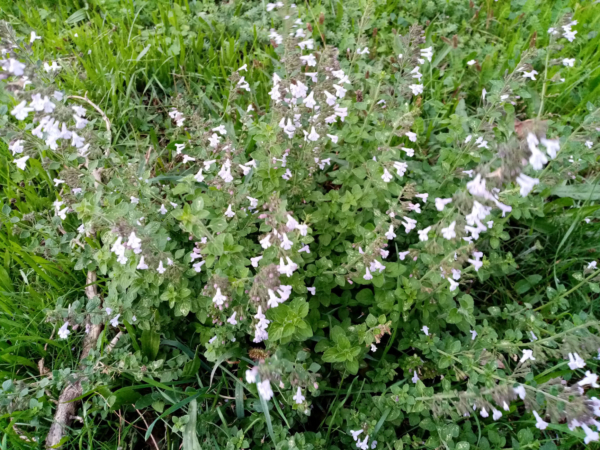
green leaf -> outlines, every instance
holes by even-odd
[[[141,340],[142,348],[141,346],[142,354],[145,356],[151,361],[154,361],[158,353],[160,342],[160,335],[156,332],[152,330],[143,330]]]
[[[600,187],[596,184],[584,184],[580,185],[556,186],[550,190],[550,195],[553,195],[561,197],[569,197],[573,199],[580,200],[600,200]]]
[[[197,406],[197,402],[195,399],[190,402],[190,405],[188,411],[188,416],[189,418],[183,432],[182,446],[183,450],[202,450],[197,435],[196,427],[198,412]]]

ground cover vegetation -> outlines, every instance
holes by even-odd
[[[597,445],[599,439],[598,360],[600,356],[599,179],[600,93],[600,5],[593,1],[335,0],[304,2],[157,0],[0,0],[0,201],[0,407],[1,449],[208,449],[562,449]]]

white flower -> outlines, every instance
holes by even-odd
[[[269,401],[273,396],[273,392],[270,383],[271,382],[267,379],[257,383],[257,387],[259,395],[266,401]]]
[[[471,60],[466,63],[468,64],[466,65],[471,66],[476,64],[476,60]]]
[[[385,233],[386,238],[389,240],[391,240],[395,238],[396,236],[395,232],[394,234],[394,229],[393,225],[390,225],[389,231]]]
[[[593,146],[594,145],[593,142],[588,140],[588,141],[585,142],[586,147],[589,149],[591,149]]]
[[[251,258],[250,258],[252,266],[256,268],[258,267],[259,260],[260,261],[263,257],[262,255],[257,257]]]
[[[345,108],[337,106],[335,106],[334,109],[334,115],[340,118],[343,123],[346,116],[347,116],[347,112],[348,108],[347,107]]]
[[[214,128],[212,128],[213,133],[214,132],[217,132],[222,135],[226,135],[226,129],[224,125],[222,124]]]
[[[520,174],[516,179],[516,181],[520,187],[520,193],[522,197],[525,197],[531,192],[535,185],[539,184],[539,179],[530,177],[524,174]]]
[[[316,59],[314,55],[312,54],[308,54],[310,55],[304,55],[300,56],[300,59],[302,63],[310,67],[312,67],[316,66]]]
[[[362,277],[366,280],[372,280],[373,278],[373,277],[369,269],[370,268],[365,268],[366,272],[364,276]]]
[[[523,385],[520,385],[515,388],[513,388],[514,393],[519,396],[520,400],[524,400],[526,396],[526,391]]]
[[[442,236],[446,239],[451,240],[449,239],[454,239],[456,236],[456,231],[454,231],[454,227],[456,226],[456,221],[453,221],[452,223],[445,228],[442,228]]]
[[[569,30],[564,33],[563,32],[563,37],[565,37],[569,42],[573,42],[575,40],[575,36],[578,32],[575,30]]]
[[[356,50],[356,52],[358,55],[369,54],[369,50],[368,47],[363,47],[365,48],[361,50],[361,49],[359,46]]]
[[[425,194],[415,194],[415,197],[419,198],[425,203],[426,203],[429,195],[428,193],[423,193]]]
[[[484,101],[487,93],[487,91],[484,87],[482,90],[482,98]]]
[[[303,99],[303,104],[307,107],[311,109],[315,108],[316,102],[314,98],[314,91],[312,91],[308,96]]]
[[[293,244],[294,243],[290,240],[288,238],[286,233],[283,233],[282,236],[282,241],[280,247],[284,249],[285,250],[289,250],[292,248]]]
[[[493,416],[492,416],[494,421],[496,421],[502,417],[502,413],[498,410],[494,408],[493,409]]]
[[[520,363],[523,363],[527,361],[528,360],[534,361],[535,359],[535,357],[533,357],[533,350],[528,349],[524,349],[526,350],[523,350],[523,354],[520,360]]]
[[[166,271],[166,269],[163,264],[162,260],[161,260],[157,269],[157,273],[158,271],[161,275],[162,274]]]
[[[71,333],[69,329],[68,330],[69,322],[67,321],[59,328],[58,333],[58,337],[59,335],[60,339],[67,339],[68,335]]]
[[[405,231],[407,234],[412,230],[416,228],[417,221],[408,217],[403,217],[402,219],[402,223],[405,227]]]
[[[413,132],[406,132],[405,134],[409,139],[412,142],[417,142],[417,134]],[[411,156],[413,155],[408,155]]]
[[[530,72],[529,72],[525,70],[521,71],[523,72],[523,78],[530,78],[530,79],[535,81],[536,80],[535,75],[539,73],[537,71],[532,69]]]
[[[357,440],[359,435],[363,433],[363,430],[361,429],[359,430],[350,430],[350,434],[351,434],[353,439],[356,441]]]
[[[429,48],[421,49],[420,52],[422,57],[425,58],[430,62],[432,61],[433,52],[433,48],[431,47],[427,47]]]
[[[584,443],[587,444],[597,441],[600,439],[600,435],[597,431],[593,431],[589,426],[585,424],[581,424],[581,428],[585,431],[586,436],[584,439]],[[600,428],[600,424],[599,426],[597,421],[596,426],[599,430]]]
[[[471,339],[474,340],[475,340],[478,335],[478,333],[474,330],[470,330],[471,335]]]
[[[312,295],[316,295],[316,287],[307,287],[307,289]]]
[[[209,140],[210,146],[214,148],[218,146],[220,138],[216,133],[213,133],[209,138]]]
[[[213,298],[213,303],[218,307],[222,306],[227,299],[227,297],[222,294],[220,288],[217,288],[215,294]]]
[[[594,388],[599,388],[600,386],[597,382],[598,380],[598,375],[595,374],[589,371],[586,371],[585,376],[584,378],[577,383],[580,386],[584,386],[589,385],[593,387]]]
[[[161,204],[161,206],[159,210],[159,211],[161,215],[165,215],[168,212],[165,206]]]
[[[38,37],[35,31],[32,31],[30,35],[30,44],[33,44],[36,40],[40,40],[43,38],[39,36]]]
[[[449,280],[450,285],[449,289],[451,292],[456,290],[458,288],[459,284],[460,283],[456,282],[450,278],[447,278],[448,282]]]
[[[550,158],[554,159],[560,149],[560,143],[558,139],[552,140],[547,139],[542,137],[541,142],[546,148],[546,151]]]
[[[303,50],[307,49],[311,50],[314,49],[314,40],[312,39],[307,39],[309,40],[302,41],[298,43],[298,46]]]
[[[145,262],[143,254],[140,259],[139,263],[136,268],[139,270],[144,270],[148,269],[148,265]]]
[[[314,126],[313,126],[310,133],[307,137],[310,141],[314,142],[318,140],[320,136],[316,133]]]
[[[403,162],[399,162],[397,161],[393,163],[393,166],[396,170],[397,175],[401,177],[406,173],[407,169],[407,163]]]
[[[427,336],[429,336],[429,330],[428,326],[424,325],[422,328],[423,333]]]
[[[11,58],[6,66],[4,66],[6,70],[10,73],[12,73],[16,76],[20,76],[24,74],[25,64],[22,63],[17,60]]]
[[[185,154],[183,156],[183,164],[186,164],[188,162],[197,160],[195,158]]]
[[[268,233],[263,239],[259,241],[259,242],[264,250],[265,249],[269,248],[272,244],[270,242],[270,237],[271,237]]]
[[[338,140],[338,136],[333,135],[329,134],[326,134],[327,138],[328,136],[334,144],[337,144]]]
[[[452,202],[452,199],[450,198],[445,199],[441,198],[436,198],[435,201],[435,206],[438,211],[443,211],[446,205]]]
[[[338,98],[344,98],[347,91],[346,89],[339,85],[335,84],[333,84],[334,90],[335,88],[336,93],[335,93]]]
[[[363,441],[358,440],[356,444],[357,448],[361,449],[362,450],[368,450],[368,440],[369,436],[367,435],[363,440]]]
[[[111,326],[116,327],[118,327],[118,320],[120,316],[120,314],[115,315],[110,321]]]
[[[205,263],[205,261],[199,261],[195,263],[192,266],[196,273],[200,273],[201,272],[201,268]]]
[[[13,161],[19,169],[24,170],[25,170],[27,161],[30,157],[26,155]]]
[[[9,149],[12,153],[14,157],[14,155],[22,153],[24,148],[22,144],[23,142],[22,140],[18,140],[9,145]]]
[[[569,353],[568,356],[569,357],[569,361],[568,365],[571,370],[581,369],[582,368],[586,366],[586,362],[582,359],[578,353]]]
[[[534,410],[533,413],[534,417],[535,415],[536,423],[535,427],[541,430],[545,430],[547,428],[548,424],[548,423],[543,420],[540,416],[537,411]]]
[[[297,404],[301,404],[305,401],[305,397],[302,394],[300,386],[299,388],[298,386],[296,394],[293,397],[293,398],[296,403]]]
[[[384,168],[384,171],[382,176],[381,177],[384,182],[388,183],[393,179],[393,175],[386,169],[388,168]]]
[[[50,72],[54,72],[59,70],[62,68],[55,62],[57,61],[52,61],[49,65],[46,61],[43,66],[45,71],[45,72],[49,73]]]
[[[483,137],[479,136],[481,137],[478,137],[475,143],[478,145],[478,148],[484,148],[488,149],[488,142],[483,139]]]
[[[563,66],[568,67],[574,67],[575,63],[575,59],[574,58],[568,59],[570,58],[564,58],[562,61]]]
[[[421,230],[418,230],[419,240],[422,241],[427,241],[428,239],[428,233],[431,229],[431,226]]]
[[[489,417],[489,413],[487,411],[485,407],[482,407],[480,411],[480,415],[485,418]]]
[[[235,216],[235,212],[232,211],[232,207],[230,203],[225,213],[224,214],[226,217],[231,218]]]
[[[10,114],[13,115],[17,120],[21,121],[27,118],[29,113],[30,112],[34,111],[34,109],[26,106],[26,101],[22,101],[21,103],[14,107]]]
[[[409,87],[415,96],[423,93],[424,87],[423,85],[419,84],[413,84],[409,86]]]

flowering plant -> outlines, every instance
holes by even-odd
[[[577,21],[566,15],[549,32],[545,60],[528,50],[477,90],[477,100],[462,96],[445,105],[436,98],[445,55],[418,23],[390,36],[386,44],[391,54],[376,58],[362,27],[346,53],[329,43],[322,31],[326,20],[310,17],[311,10],[281,2],[265,5],[274,27],[264,31],[271,43],[273,67],[267,71],[246,60],[228,75],[228,96],[221,114],[205,116],[199,100],[178,94],[160,112],[160,136],[145,152],[121,147],[110,117],[88,97],[63,93],[55,84],[67,62],[33,63],[30,51],[38,36],[24,42],[6,28],[3,42],[9,42],[2,65],[10,98],[4,117],[13,181],[30,181],[39,174],[54,188],[51,212],[28,218],[45,236],[44,255],[68,254],[76,270],[86,272],[86,291],[72,301],[61,301],[47,314],[61,340],[81,333],[89,344],[78,375],[56,374],[51,382],[58,388],[75,382],[87,386],[71,400],[121,374],[163,385],[211,372],[190,396],[177,399],[192,402],[185,420],[178,417],[174,427],[185,436],[196,433],[196,398],[208,402],[216,373],[224,373],[223,390],[237,405],[225,414],[241,423],[227,430],[227,447],[330,448],[350,445],[364,450],[408,445],[467,449],[481,440],[473,433],[471,417],[493,420],[532,413],[539,431],[561,421],[589,442],[598,440],[599,401],[584,391],[598,386],[591,359],[600,349],[597,319],[582,308],[568,318],[553,315],[569,308],[567,288],[557,279],[556,287],[519,300],[500,303],[483,297],[485,283],[516,275],[520,258],[510,250],[511,221],[544,216],[544,199],[585,185],[581,171],[595,166],[594,148],[598,133],[598,110],[592,110],[574,126],[544,119],[546,92],[562,80],[549,56],[576,38]],[[599,270],[594,260],[577,269],[580,288],[597,295]],[[97,411],[133,404],[156,404],[157,396],[125,398],[109,391],[106,405],[96,400]],[[544,71],[540,107],[531,113],[532,82]],[[451,63],[480,71],[482,61],[454,57]],[[530,274],[516,289],[522,295],[542,279]],[[405,424],[421,427],[427,436],[395,432]],[[504,445],[498,432],[490,429],[484,437],[488,445]],[[68,420],[57,415],[53,427],[61,438]],[[324,401],[330,392],[346,392],[344,403]],[[110,338],[107,353],[95,347],[101,333]],[[532,430],[523,425],[518,441],[530,443]],[[583,163],[578,166],[562,154],[576,150]],[[547,378],[553,368],[567,364],[569,371]],[[209,429],[200,429],[201,440],[208,443]],[[561,61],[565,71],[575,63],[566,57]],[[259,420],[251,434],[241,429]],[[567,171],[574,181],[559,185]],[[327,431],[320,430],[312,421],[327,423]],[[373,12],[367,4],[362,19]]]

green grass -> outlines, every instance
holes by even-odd
[[[257,105],[267,103],[270,71],[275,54],[267,36],[270,25],[261,2],[235,1],[225,3],[155,0],[143,2],[112,0],[89,2],[70,0],[0,0],[0,18],[10,22],[23,37],[34,29],[44,40],[33,48],[41,61],[59,59],[65,64],[59,81],[66,90],[88,95],[111,119],[113,126],[110,147],[119,154],[144,153],[150,145],[162,147],[164,142],[160,130],[170,126],[160,118],[179,94],[194,103],[200,117],[216,119],[235,112],[228,108],[229,74],[245,63]],[[426,90],[432,92],[423,107],[425,127],[430,133],[447,128],[460,100],[456,91],[478,93],[499,70],[513,70],[525,50],[547,43],[547,30],[565,7],[571,6],[583,28],[574,46],[555,58],[577,56],[577,66],[567,72],[563,85],[550,85],[544,111],[548,117],[569,115],[576,124],[600,94],[600,54],[595,30],[600,29],[600,14],[593,2],[555,1],[484,1],[479,12],[466,1],[436,2],[447,5],[431,9],[426,2],[412,2],[407,14],[405,1],[378,2],[325,0],[309,3],[315,19],[322,13],[327,17],[319,30],[328,42],[343,47],[351,45],[360,32],[361,18],[369,2],[374,7],[363,42],[380,56],[392,56],[395,43],[393,29],[403,29],[417,17],[436,46],[435,68]],[[37,366],[42,357],[49,371],[78,367],[77,341],[48,340],[56,330],[45,319],[46,311],[54,309],[57,302],[70,303],[82,296],[86,273],[61,255],[45,255],[39,245],[49,236],[31,222],[10,219],[49,209],[56,196],[52,183],[43,170],[19,185],[9,177],[8,151],[3,144],[0,156],[0,199],[2,206],[0,237],[0,377],[27,382],[39,378]],[[87,394],[83,423],[75,423],[67,448],[153,448],[145,438],[147,427],[156,420],[154,435],[166,450],[177,449],[182,442],[169,416],[197,406],[200,415],[198,427],[204,432],[232,436],[234,427],[247,431],[260,426],[264,435],[285,434],[285,430],[270,425],[272,416],[279,424],[289,421],[278,407],[255,414],[261,407],[243,400],[244,388],[225,361],[216,368],[202,366],[201,375],[185,376],[175,382],[160,382],[149,378],[137,381],[126,369],[108,385]],[[565,285],[567,290],[580,282],[571,275],[597,256],[597,244],[600,240],[600,220],[592,231],[584,232],[577,226],[585,216],[598,216],[598,174],[587,174],[594,188],[589,199],[559,198],[539,206],[545,217],[530,210],[530,217],[512,218],[509,239],[501,243],[501,250],[512,253],[519,270],[513,277],[491,277],[477,291],[476,302],[499,306],[519,301],[526,294],[540,305],[547,286]],[[326,436],[342,427],[341,407],[360,400],[359,386],[340,383],[339,388],[315,408],[316,421],[329,421]],[[13,423],[28,424],[34,417],[28,411],[0,416],[3,449],[33,448],[15,433]],[[167,361],[181,353],[194,354],[198,335],[171,334],[160,350]],[[574,310],[597,316],[600,305],[590,292],[578,289],[569,298]],[[448,24],[444,19],[444,8],[452,8],[462,20]],[[118,406],[138,402],[142,415],[123,407],[121,420]],[[473,58],[478,60],[482,71],[466,69],[465,61]],[[34,423],[40,442],[49,423]],[[476,111],[478,97],[465,98],[468,109]],[[130,338],[143,348],[145,339],[140,331]],[[104,402],[112,396],[116,397],[110,412],[104,411]],[[191,427],[182,427],[183,440],[191,439]],[[27,425],[18,425],[21,432],[33,438]],[[539,110],[539,99],[533,99],[531,110]],[[106,336],[102,336],[100,350],[109,345]],[[569,313],[554,314],[555,324]],[[458,52],[451,43],[454,35],[458,36]],[[249,362],[240,357],[241,367]]]

